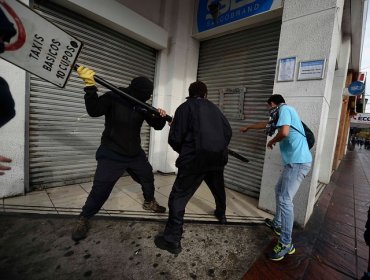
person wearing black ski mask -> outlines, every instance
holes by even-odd
[[[152,168],[141,146],[140,132],[144,120],[152,127],[157,130],[161,130],[165,126],[166,120],[162,117],[167,114],[164,110],[158,109],[160,116],[154,115],[143,108],[111,92],[110,91],[98,97],[96,84],[94,78],[95,72],[87,68],[80,66],[77,70],[78,75],[85,82],[85,104],[88,114],[92,117],[96,117],[105,116],[105,127],[101,139],[101,144],[96,153],[96,158],[98,163],[95,175],[92,189],[82,209],[80,216],[72,233],[72,239],[76,241],[86,238],[89,227],[89,219],[99,211],[109,196],[115,184],[126,170],[132,178],[141,185],[144,197],[143,209],[157,213],[162,213],[166,211],[165,207],[159,205],[154,198],[155,189]],[[127,88],[119,88],[142,102],[148,101],[153,93],[153,84],[147,77],[135,77]]]
[[[4,78],[0,77],[0,127],[1,127],[11,120],[16,115],[15,108],[15,104],[10,91],[8,84]],[[3,11],[0,8],[0,53],[3,53],[5,48],[5,42],[9,42],[12,37],[16,34],[16,30],[11,22],[7,18]],[[3,171],[11,169],[10,167],[0,164],[0,175],[4,175]],[[0,155],[0,162],[11,162],[11,159]]]

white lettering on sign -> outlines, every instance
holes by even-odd
[[[256,1],[257,0],[220,0],[219,3],[219,7],[218,16],[220,19],[220,21],[228,20],[230,18],[226,18],[222,16],[230,11],[231,15],[225,15],[228,17],[234,17],[235,15],[233,11],[252,3]],[[240,13],[243,14],[249,13],[255,10],[259,9],[259,4],[255,4],[247,7],[236,12],[238,13],[236,16],[240,15]],[[213,20],[212,16],[209,12],[206,17],[207,21],[208,19]],[[215,0],[208,0],[207,7],[212,4]]]

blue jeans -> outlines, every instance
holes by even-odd
[[[295,195],[298,190],[301,183],[306,176],[309,172],[311,168],[311,163],[292,163],[284,166],[284,169],[280,177],[278,182],[275,187],[276,205],[276,212],[274,220],[275,225],[281,227],[280,242],[285,245],[291,244],[293,239],[291,239],[293,224],[294,222],[293,199]]]

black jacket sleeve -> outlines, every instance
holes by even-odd
[[[223,123],[224,129],[224,135],[227,145],[229,145],[232,135],[232,129],[229,122],[223,114],[221,112],[222,116]]]
[[[9,87],[7,83],[4,79],[0,77],[0,128],[14,117],[16,113],[15,110],[15,104],[10,92]]]
[[[183,144],[187,133],[189,131],[188,126],[188,116],[187,112],[186,107],[180,105],[180,107],[176,110],[171,126],[169,134],[168,141],[169,145],[178,153],[180,153]]]
[[[84,97],[85,99],[85,103],[86,109],[90,117],[99,117],[106,114],[110,108],[111,106],[111,99],[109,95],[109,93],[105,93],[105,94],[99,97],[97,93],[97,89],[95,86],[85,87],[84,89],[86,93]]]
[[[154,115],[150,113],[147,113],[147,116],[145,118],[146,122],[152,127],[156,130],[162,130],[166,123],[166,120],[163,118],[159,116]]]

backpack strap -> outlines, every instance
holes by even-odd
[[[302,135],[307,138],[308,137],[296,128],[294,126],[290,126],[297,131]],[[303,124],[301,125],[303,126]],[[302,122],[302,121],[301,120],[301,122]],[[305,127],[303,127],[303,128],[304,128]]]

